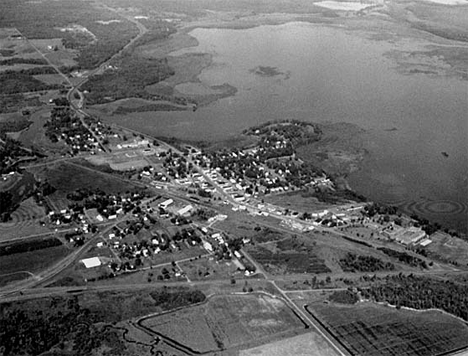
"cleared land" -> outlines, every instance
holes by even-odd
[[[307,333],[271,343],[245,350],[241,350],[239,354],[241,356],[308,356],[312,355],[329,356],[333,356],[337,355],[336,351],[330,347],[320,335],[313,333]]]
[[[208,258],[203,258],[199,259],[189,262],[180,263],[179,266],[186,274],[189,280],[202,280],[223,279],[225,280],[236,274],[241,274],[237,270],[237,266],[231,262],[219,261],[215,261],[212,256]]]
[[[228,349],[255,341],[259,341],[274,335],[278,335],[290,331],[302,329],[306,326],[302,322],[283,301],[263,294],[251,294],[247,295],[236,295],[214,296],[205,304],[199,306],[141,320],[140,325],[153,332],[176,343],[185,349],[197,352],[204,352]]]
[[[257,261],[268,271],[276,274],[307,273],[327,273],[332,271],[326,265],[324,260],[318,256],[313,246],[297,243],[291,240],[284,240],[276,243],[276,247],[271,245],[265,246],[256,245],[253,247],[249,246],[247,250],[252,257]]]
[[[71,251],[63,246],[57,246],[44,249],[16,254],[0,257],[0,269],[1,273],[0,278],[0,284],[11,281],[11,275],[16,273],[25,271],[35,273],[48,267],[66,256]],[[21,273],[21,279],[29,277],[29,275],[25,273]]]
[[[370,303],[362,303],[355,306],[324,305],[324,303],[307,305],[307,311],[322,322],[323,326],[353,355],[393,355],[424,356],[437,355],[464,348],[468,346],[468,326],[457,319],[437,311],[419,312],[400,310]]]
[[[461,239],[456,238],[444,233],[438,232],[430,236],[431,243],[425,247],[419,245],[418,248],[422,248],[426,252],[429,257],[434,258],[438,260],[455,262],[460,265],[466,265],[466,257],[468,254],[468,242]]]
[[[99,189],[107,193],[125,192],[129,190],[136,189],[134,185],[111,175],[97,172],[87,168],[75,164],[59,163],[58,164],[38,170],[37,174],[44,177],[48,180],[51,185],[61,192],[72,192],[78,189]]]

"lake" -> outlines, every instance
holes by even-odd
[[[467,228],[468,114],[467,82],[447,77],[432,77],[424,74],[402,75],[396,69],[397,64],[384,53],[399,48],[400,44],[368,39],[361,33],[349,31],[343,28],[296,22],[275,26],[262,26],[249,29],[195,29],[190,33],[200,44],[171,54],[177,56],[186,53],[210,53],[214,62],[199,75],[199,83],[182,84],[175,88],[183,93],[206,92],[210,86],[227,83],[239,89],[236,94],[193,112],[151,113],[153,125],[158,134],[191,139],[219,139],[234,135],[247,127],[271,120],[296,119],[317,122],[347,122],[355,124],[366,130],[365,139],[369,153],[360,170],[348,177],[352,188],[374,200],[398,205],[409,213],[413,212],[462,230]]]

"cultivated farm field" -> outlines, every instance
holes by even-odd
[[[279,335],[287,332],[304,329],[305,325],[302,321],[283,301],[264,294],[255,294],[223,295],[214,295],[206,303],[187,309],[179,310],[172,313],[147,318],[140,321],[140,325],[149,331],[191,352],[204,352],[224,350],[265,339],[274,335]]]
[[[317,320],[353,355],[367,356],[376,355],[388,356],[392,355],[421,356],[439,355],[464,348],[468,346],[468,326],[460,320],[437,311],[413,311],[402,309],[398,310],[390,307],[368,303],[363,303],[352,306],[343,306],[332,304],[314,303],[306,306],[306,310]]]

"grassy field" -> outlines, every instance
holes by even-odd
[[[58,190],[62,192],[72,192],[78,189],[99,189],[107,193],[125,192],[136,188],[132,184],[107,174],[103,174],[77,165],[64,163],[60,163],[40,170],[39,175],[43,176]]]
[[[52,143],[50,139],[45,136],[45,130],[44,125],[46,121],[50,118],[50,109],[46,108],[33,114],[31,117],[32,124],[28,129],[22,132],[19,138],[20,142],[27,147],[31,147],[33,146],[41,152],[46,152],[47,150],[48,154],[59,153],[59,154],[67,152],[67,145],[63,142]],[[39,99],[42,101],[47,101],[47,98],[53,98],[49,95],[55,92],[50,92],[49,94],[45,94]]]
[[[319,319],[328,331],[339,340],[342,345],[353,355],[392,355],[425,356],[442,354],[468,346],[468,327],[461,321],[440,312],[417,312],[406,310],[399,310],[369,303],[363,303],[356,306],[349,306],[327,305],[322,303],[309,305],[307,311]]]
[[[185,262],[179,264],[180,268],[184,271],[189,279],[194,281],[203,280],[228,279],[232,276],[239,275],[237,276],[242,276],[241,272],[237,271],[237,268],[234,263],[225,261],[215,261],[212,256],[209,258],[203,258],[195,260],[191,262]]]
[[[66,256],[71,251],[63,246],[58,246],[49,248],[5,256],[0,256],[0,270],[2,275],[12,274],[19,272],[27,271],[32,273],[36,273],[50,266]],[[11,276],[0,276],[0,284],[4,281],[3,278],[11,279]],[[28,277],[28,275],[23,273],[22,277]]]
[[[304,328],[302,321],[287,307],[283,301],[261,294],[250,294],[248,295],[235,295],[213,296],[206,304],[143,320],[140,325],[175,342],[188,350],[199,352],[204,352],[228,349],[290,331]]]
[[[9,113],[18,112],[19,110],[27,108],[27,107],[32,108],[40,106],[41,104],[38,98],[39,94],[30,95],[26,96],[22,94],[14,94],[16,95],[0,96],[0,113]]]
[[[26,279],[32,276],[31,275],[30,273],[26,272],[18,271],[20,272],[14,272],[10,274],[6,274],[0,275],[0,287],[1,287],[13,282]]]
[[[240,351],[239,356],[308,356],[312,355],[329,356],[334,356],[338,355],[337,353],[322,337],[315,333],[308,333],[304,334],[266,344],[256,347]]]
[[[97,165],[107,165],[112,169],[116,171],[125,171],[139,169],[149,165],[143,154],[143,150],[132,150],[123,152],[115,153],[111,156],[93,156],[86,159],[91,163]]]
[[[438,232],[430,236],[430,240],[433,241],[428,246],[423,248],[427,253],[429,257],[444,261],[452,261],[462,265],[466,265],[466,257],[468,253],[468,242],[458,238],[452,237],[451,236],[441,232]]]
[[[0,223],[0,242],[5,240],[9,240],[13,238],[24,237],[39,234],[51,233],[50,229],[44,226],[40,225],[37,221],[31,220],[28,221],[19,222],[15,221],[11,221],[6,223]]]
[[[330,204],[319,202],[316,198],[312,197],[305,197],[301,195],[301,192],[293,192],[291,193],[286,193],[280,194],[268,195],[263,198],[265,202],[284,207],[293,210],[301,212],[307,212],[322,211],[329,208]]]
[[[314,243],[303,238],[295,238],[293,237],[271,243],[260,245],[250,245],[246,247],[247,252],[269,272],[276,274],[307,273],[327,273],[332,271],[327,266],[322,258],[317,254],[318,250]]]

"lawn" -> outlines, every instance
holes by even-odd
[[[321,323],[351,354],[364,356],[377,355],[425,356],[445,354],[468,346],[468,326],[464,323],[457,319],[437,311],[419,312],[404,310],[400,310],[370,303],[362,303],[355,306],[340,306],[328,304],[318,303],[309,305],[305,308],[310,314],[319,319]]]

